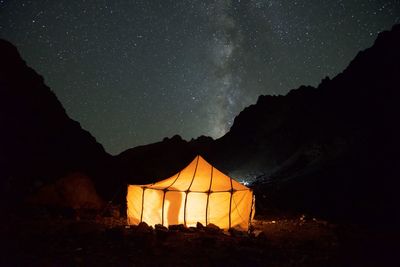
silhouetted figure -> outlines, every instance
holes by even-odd
[[[180,210],[182,205],[184,205],[183,200],[184,202],[183,193],[184,192],[167,191],[165,197],[165,201],[164,206],[166,207],[166,211],[164,215],[167,218],[164,218],[164,224],[167,225],[173,225],[182,223],[184,222],[179,222]],[[172,189],[174,188],[169,188]]]

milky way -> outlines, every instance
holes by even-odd
[[[81,123],[82,127],[91,132],[109,153],[115,154],[131,147],[161,140],[165,137],[179,134],[188,140],[204,134],[217,138],[228,131],[236,115],[245,107],[256,102],[260,94],[283,94],[303,84],[316,86],[324,76],[333,76],[344,69],[357,52],[370,46],[380,31],[389,29],[394,24],[400,22],[400,4],[399,0],[387,1],[358,0],[260,1],[106,1],[0,1],[0,36],[12,42],[17,46],[26,62],[41,74],[63,104],[69,116]]]

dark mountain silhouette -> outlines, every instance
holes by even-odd
[[[208,140],[201,144],[194,140],[187,142],[175,137],[158,143],[131,149],[121,154],[117,157],[122,165],[120,169],[126,171],[129,182],[153,182],[158,179],[168,176],[186,164],[197,153],[202,154],[217,167],[235,177],[255,180],[254,187],[257,197],[258,212],[270,213],[276,210],[289,209],[342,219],[378,221],[390,217],[392,222],[399,221],[399,199],[397,191],[400,176],[395,174],[395,168],[399,162],[397,154],[399,130],[397,125],[399,110],[400,68],[400,25],[395,25],[392,30],[381,33],[372,47],[359,53],[344,71],[332,79],[325,78],[318,87],[302,86],[284,96],[260,96],[256,104],[245,108],[235,119],[233,126],[225,136],[214,141]],[[140,180],[135,174],[140,173]]]
[[[331,80],[326,77],[317,88],[303,86],[290,92],[285,96],[260,96],[256,105],[250,106],[240,113],[229,133],[216,142],[218,147],[229,147],[232,151],[240,151],[254,166],[256,162],[260,162],[260,172],[265,174],[264,179],[260,179],[254,187],[259,194],[258,203],[261,208],[294,208],[325,215],[333,215],[338,218],[367,219],[376,222],[389,218],[394,222],[399,222],[400,210],[395,203],[399,203],[397,189],[400,184],[395,168],[399,164],[398,149],[399,128],[396,124],[399,114],[400,64],[400,25],[395,25],[391,31],[381,33],[372,47],[359,53],[344,71]],[[228,165],[239,164],[241,155],[232,152],[233,157],[228,158]],[[241,169],[246,169],[247,161],[243,161]]]
[[[100,177],[103,171],[100,166],[106,166],[112,157],[106,153],[101,145],[86,131],[82,129],[79,123],[69,118],[55,95],[44,83],[43,78],[25,64],[15,47],[6,41],[0,39],[0,167],[2,204],[9,205],[15,201],[23,199],[26,195],[34,191],[40,186],[54,181],[72,171],[81,171],[93,177]],[[98,187],[105,187],[98,178]]]

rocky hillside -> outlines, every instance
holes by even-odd
[[[43,78],[25,64],[15,47],[7,41],[0,40],[0,151],[0,168],[1,194],[2,200],[7,198],[7,206],[14,202],[9,200],[19,200],[39,187],[58,178],[72,171],[81,171],[95,178],[98,186],[105,186],[100,178],[103,171],[100,166],[106,166],[111,158],[96,141],[91,134],[81,128],[79,123],[69,118],[54,93],[45,84]]]
[[[385,147],[390,151],[391,146],[386,147],[394,138],[395,122],[400,80],[400,57],[399,44],[400,26],[395,26],[392,31],[381,33],[372,47],[359,53],[356,57],[344,71],[333,79],[325,78],[317,88],[303,86],[295,90],[290,91],[286,96],[260,96],[256,104],[245,109],[236,117],[235,122],[229,133],[216,142],[221,148],[228,147],[235,151],[239,150],[251,157],[262,154],[265,160],[261,165],[269,168],[265,169],[266,174],[276,173],[276,168],[281,168],[293,161],[297,152],[304,151],[304,157],[316,159],[325,156],[334,157],[350,147],[355,148],[359,151],[375,149],[381,150]],[[369,155],[368,158],[374,157],[388,157],[385,155]]]
[[[332,79],[325,78],[317,88],[303,86],[290,92],[285,96],[260,96],[256,104],[247,108],[240,113],[229,133],[216,142],[216,150],[234,156],[226,157],[225,165],[242,170],[244,174],[249,173],[252,167],[264,175],[255,186],[261,208],[272,209],[295,208],[338,218],[350,218],[376,221],[388,218],[399,220],[400,209],[392,203],[398,203],[399,198],[396,189],[400,183],[395,167],[399,164],[398,149],[399,128],[396,124],[400,112],[398,103],[400,94],[400,25],[396,25],[391,31],[381,33],[372,47],[359,53],[344,71]]]

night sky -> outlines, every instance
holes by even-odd
[[[326,0],[204,1],[149,1],[0,1],[0,37],[8,40],[15,44],[28,64],[41,74],[62,103],[70,117],[80,122],[83,128],[91,132],[109,153],[116,154],[128,148],[161,140],[165,137],[178,134],[187,139],[195,138],[201,135],[219,137],[229,130],[235,116],[245,107],[256,102],[260,94],[283,94],[303,84],[316,86],[325,75],[332,77],[344,69],[357,52],[372,45],[379,31],[390,29],[393,24],[400,22],[400,1],[372,1],[364,0],[330,1]]]

